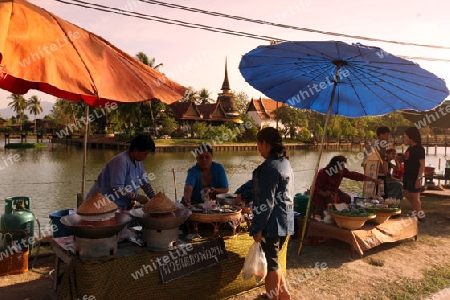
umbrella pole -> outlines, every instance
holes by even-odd
[[[175,170],[176,169],[172,168],[173,176],[174,184],[175,196],[175,200],[179,199],[177,197],[177,193],[176,178]]]
[[[326,135],[329,119],[330,121],[331,111],[335,95],[335,92],[338,82],[340,70],[340,65],[337,65],[337,69],[334,83],[329,105],[327,112],[323,135],[321,139],[321,143],[319,149],[319,153],[318,158],[316,164],[314,176],[310,191],[309,197],[305,213],[305,217],[304,222],[302,227],[302,231],[301,238],[298,250],[298,255],[300,255],[302,248],[304,238],[307,230],[307,226],[310,215],[310,205],[312,198],[314,194],[315,186],[317,178],[320,162],[323,151],[323,147]]]
[[[85,196],[85,192],[86,172],[86,168],[87,148],[87,144],[89,128],[89,106],[86,102],[85,113],[85,119],[86,117],[85,124],[85,128],[83,146],[83,151],[82,172],[82,177],[81,196],[84,201]]]

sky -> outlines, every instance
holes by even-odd
[[[230,89],[237,92],[244,92],[251,98],[266,97],[246,83],[238,69],[240,59],[244,54],[261,45],[269,45],[268,41],[189,28],[99,11],[61,3],[54,0],[31,0],[31,2],[55,14],[60,17],[100,36],[132,56],[141,51],[156,59],[156,63],[162,63],[160,70],[170,78],[185,86],[190,86],[197,90],[205,88],[211,93],[211,98],[216,100],[224,79],[225,62],[227,58]],[[299,27],[379,39],[450,47],[450,19],[448,15],[450,8],[450,2],[439,0],[393,0],[344,0],[340,1],[320,0],[281,0],[277,1],[269,0],[229,0],[225,1],[213,0],[162,0],[168,2],[190,7]],[[434,58],[450,60],[450,50],[444,50],[335,36],[263,25],[165,7],[136,0],[110,0],[106,1],[84,0],[87,2],[96,3],[139,13],[206,25],[293,41],[339,40],[349,43],[359,43],[379,47],[392,54],[401,56]],[[446,80],[448,87],[450,82],[450,62],[436,61],[428,61],[412,59],[422,67]],[[36,95],[43,101],[56,101],[55,97],[31,90],[25,97]],[[7,107],[9,92],[0,89],[0,108]]]

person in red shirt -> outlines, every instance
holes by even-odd
[[[372,181],[378,183],[378,179],[372,178],[358,172],[348,170],[345,165],[347,162],[346,156],[334,156],[325,168],[320,169],[317,176],[313,197],[312,199],[314,207],[314,215],[318,215],[323,219],[324,215],[323,211],[326,210],[327,203],[350,203],[351,199],[350,195],[342,192],[339,188],[343,178],[346,178],[357,181]]]
[[[392,174],[394,178],[401,180],[403,179],[404,169],[404,157],[402,153],[397,153],[397,155],[395,159],[396,165],[399,167],[397,168],[393,168],[393,170]]]

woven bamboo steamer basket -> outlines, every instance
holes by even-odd
[[[332,216],[335,220],[338,227],[341,228],[352,230],[359,229],[364,226],[365,222],[368,220],[376,218],[376,214],[372,215],[361,217],[344,216],[330,212],[327,213]]]
[[[370,221],[376,222],[374,223],[378,224],[381,224],[385,222],[391,217],[395,215],[397,215],[401,213],[401,210],[396,210],[398,211],[390,212],[382,212],[380,211],[376,212],[376,218]]]
[[[235,220],[240,218],[241,216],[241,210],[239,209],[238,211],[230,213],[211,213],[207,214],[203,213],[192,213],[189,218],[190,221],[194,221],[206,223],[219,222],[225,223],[224,222],[236,221]]]

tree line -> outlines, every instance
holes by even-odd
[[[223,135],[235,128],[236,124],[229,122],[213,126],[208,122],[182,123],[177,121],[170,106],[158,100],[127,104],[118,103],[116,109],[95,119],[90,125],[90,134],[99,133],[114,133],[126,136],[130,136],[139,132],[148,132],[155,136],[165,136],[190,138],[206,138]],[[404,118],[400,112],[394,112],[383,116],[371,117],[349,118],[341,116],[332,116],[327,129],[326,137],[350,139],[358,138],[363,139],[375,137],[376,128],[382,125],[391,128],[393,138],[401,137],[405,128],[411,126],[411,122]],[[275,120],[280,124],[279,129],[285,138],[300,142],[319,141],[324,132],[325,115],[309,110],[295,108],[282,104],[275,112]],[[85,130],[76,126],[70,127],[70,124],[78,124],[80,119],[85,118],[85,103],[68,101],[64,99],[57,99],[49,115],[45,116],[43,120],[49,129],[60,130],[65,127],[70,129],[73,134],[81,133]],[[9,120],[3,120],[3,125],[19,124],[20,132],[22,132],[24,124],[27,130],[31,128],[26,111],[34,116],[34,135],[37,130],[36,116],[43,112],[39,97],[35,96],[25,99],[23,95],[11,94],[9,99],[13,100],[7,104],[17,115]],[[258,129],[254,121],[248,116],[247,111],[250,99],[245,93],[232,92],[242,121],[254,124],[255,130],[246,130],[237,135],[233,135],[233,141],[253,140]],[[182,101],[190,101],[200,104],[214,103],[216,101],[210,98],[211,94],[205,87],[197,91],[192,87],[188,87],[188,91]],[[162,67],[162,63],[156,64],[155,58],[149,58],[144,52],[138,52],[135,57],[143,63],[157,70]]]

